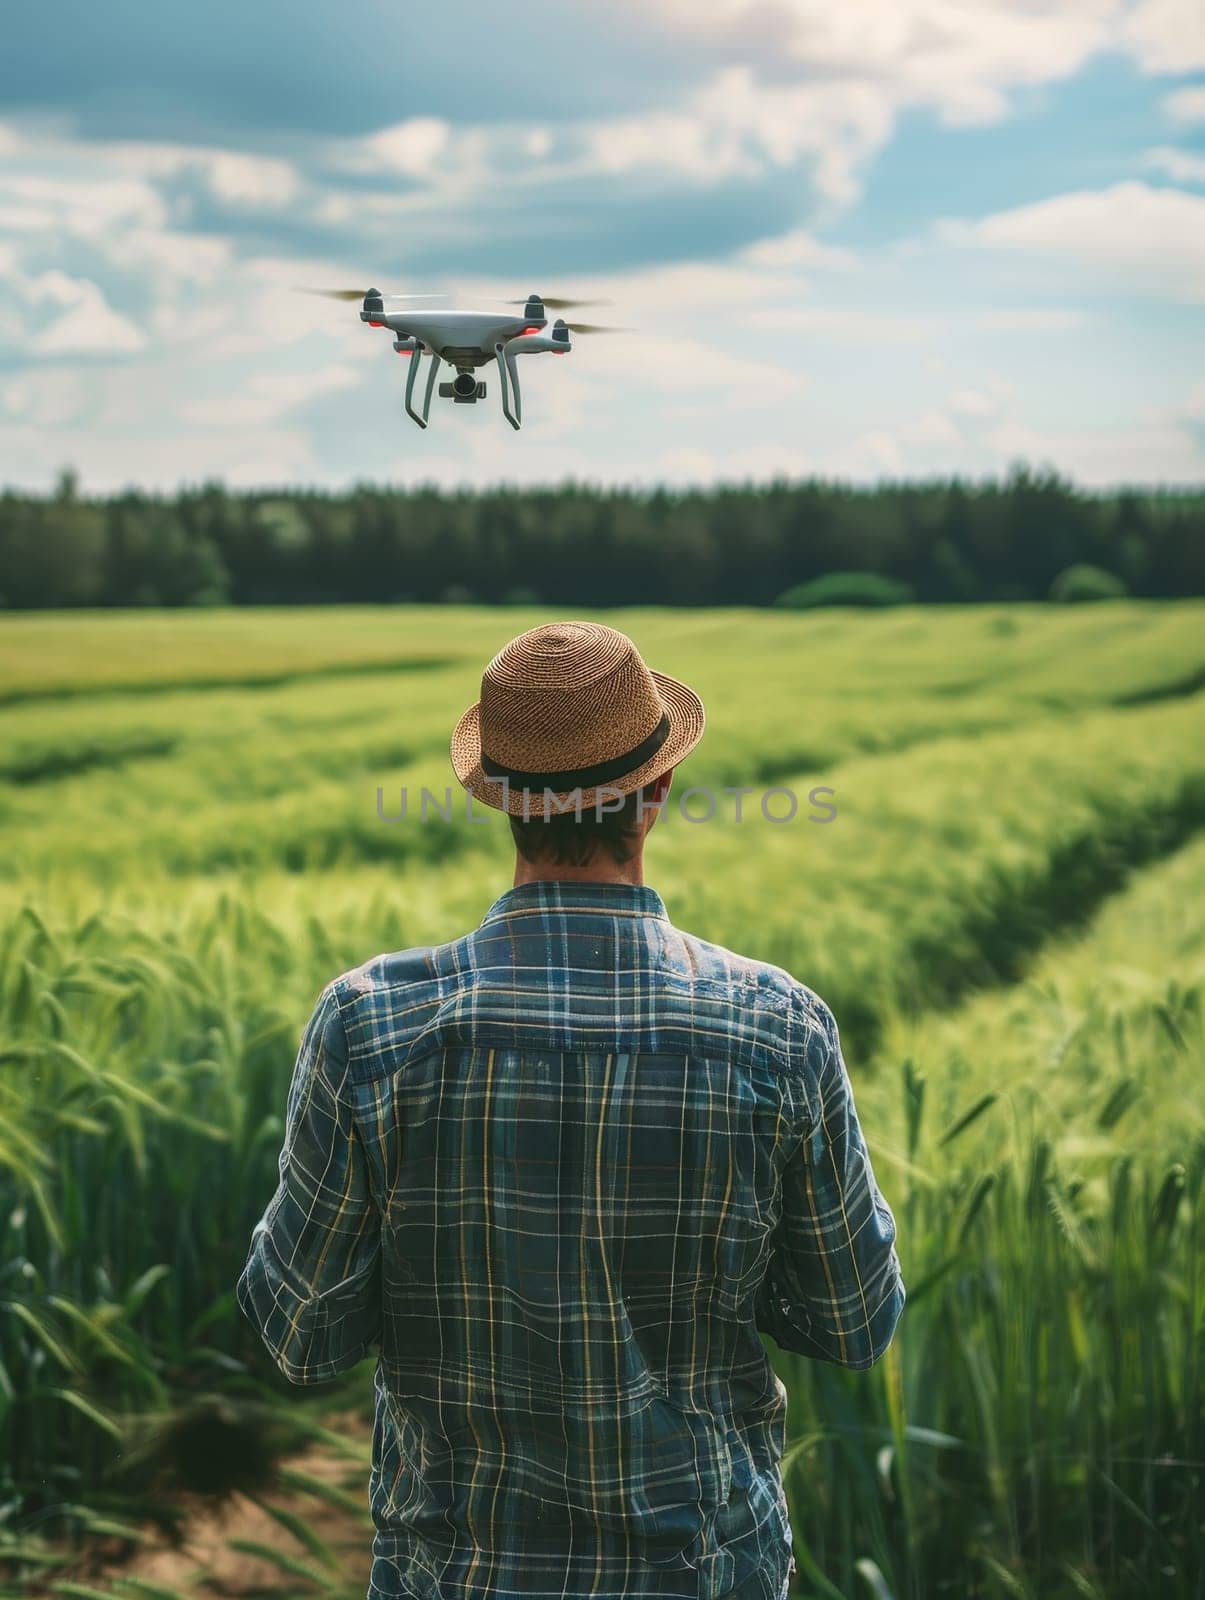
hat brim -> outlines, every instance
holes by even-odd
[[[630,772],[602,784],[579,790],[582,810],[592,808],[601,794],[604,803],[617,792],[626,794],[640,788],[682,760],[701,740],[705,725],[705,711],[699,696],[681,681],[649,669],[669,721],[669,734],[653,756]],[[488,778],[481,767],[480,700],[468,708],[455,727],[450,744],[451,763],[461,785],[484,804],[517,816],[544,817],[549,804],[543,791],[504,786],[501,781]],[[561,805],[560,810],[572,809],[577,803],[577,790],[551,791],[557,802],[572,801],[572,806]]]

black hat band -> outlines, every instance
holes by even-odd
[[[579,788],[591,788],[636,770],[655,754],[667,739],[670,729],[669,715],[663,712],[659,723],[650,735],[626,753],[601,763],[582,768],[548,772],[525,771],[504,766],[481,751],[481,767],[488,779],[497,782],[505,781],[514,787],[548,789],[557,792]]]

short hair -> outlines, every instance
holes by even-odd
[[[658,778],[624,796],[622,806],[614,807],[614,797],[603,794],[600,806],[584,804],[559,812],[549,804],[547,817],[536,810],[530,818],[508,814],[516,848],[529,862],[548,861],[577,866],[586,865],[600,849],[609,852],[618,864],[626,861],[635,853],[637,832],[645,811],[651,808]]]

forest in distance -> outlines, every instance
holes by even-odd
[[[339,491],[295,488],[235,490],[215,481],[167,494],[130,490],[102,497],[85,494],[70,468],[48,494],[0,491],[0,606],[11,608],[428,602],[566,606],[663,605],[771,605],[799,586],[836,573],[874,575],[897,596],[926,604],[1047,600],[1062,574],[1090,566],[1118,593],[1146,599],[1205,595],[1205,487],[1087,491],[1052,471],[1017,465],[1002,479],[888,482],[862,487],[818,479],[676,490],[607,488],[569,482],[557,487],[451,490],[360,485]]]

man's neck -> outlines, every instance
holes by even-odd
[[[562,881],[642,885],[644,881],[642,852],[622,864],[611,860],[579,866],[547,862],[534,863],[517,854],[513,886],[546,881]]]

